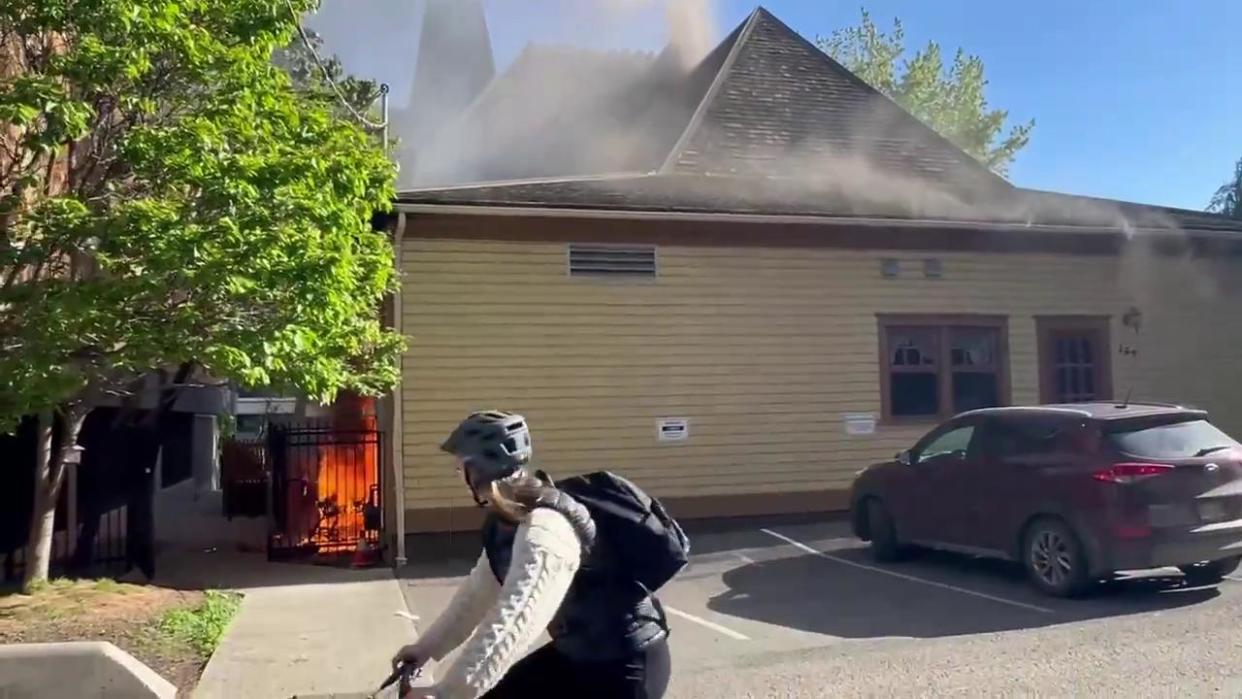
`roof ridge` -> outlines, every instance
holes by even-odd
[[[656,172],[662,174],[670,173],[679,155],[700,125],[711,103],[719,91],[724,79],[735,62],[742,46],[756,25],[761,14],[768,14],[762,6],[756,8],[740,26],[740,31],[734,40],[728,54],[722,63],[711,83],[696,107],[689,122]]]

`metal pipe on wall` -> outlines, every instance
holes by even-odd
[[[402,446],[403,442],[402,391],[404,355],[398,358],[398,381],[390,396],[392,425],[389,440],[389,460],[392,470],[392,491],[390,495],[393,504],[393,527],[396,538],[395,547],[394,566],[401,567],[407,564],[406,544],[404,472]],[[394,260],[399,278],[403,271],[403,239],[408,215],[399,211],[393,235]],[[393,297],[393,331],[403,335],[402,293],[399,288]]]

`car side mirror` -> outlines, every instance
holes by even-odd
[[[913,466],[913,459],[909,450],[903,450],[896,455],[897,462],[905,466]]]

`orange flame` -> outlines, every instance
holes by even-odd
[[[366,529],[366,510],[369,505],[378,505],[379,459],[379,443],[376,437],[376,421],[374,399],[343,395],[333,407],[332,426],[332,442],[318,447],[317,454],[307,454],[317,462],[299,464],[299,468],[314,485],[314,509],[307,512],[301,528],[305,543],[314,545],[319,554],[354,551],[360,539],[374,542],[377,533]]]

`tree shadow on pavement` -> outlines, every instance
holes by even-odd
[[[362,582],[390,579],[394,577],[392,568],[385,565],[356,569],[345,566],[317,565],[305,562],[269,562],[264,554],[215,549],[197,550],[171,547],[161,552],[158,562],[155,579],[148,582],[159,586],[182,590],[221,589],[243,590],[256,588]]]
[[[810,555],[782,558],[738,566],[721,575],[727,590],[711,599],[707,606],[717,613],[840,638],[863,639],[889,637],[933,638],[1036,628],[1070,622],[1171,609],[1203,602],[1220,595],[1215,588],[1186,589],[1178,578],[1147,578],[1109,583],[1084,599],[1059,600],[1042,597],[1027,587],[1019,569],[1009,564],[928,552],[907,563],[885,566],[881,569],[935,583],[927,584]],[[833,557],[876,568],[860,547],[833,551]]]
[[[449,578],[468,575],[482,551],[482,535],[476,531],[465,531],[448,534],[423,534],[406,536],[406,552],[409,563],[397,571],[399,577],[406,580],[416,580]]]
[[[786,544],[760,532],[760,528],[800,525],[822,525],[835,536],[852,537],[846,521],[840,517],[818,513],[813,514],[720,518],[688,520],[680,522],[691,541],[691,554],[697,557],[745,549],[753,550],[777,548]],[[482,546],[481,536],[476,529],[450,533],[407,535],[406,548],[409,564],[398,572],[399,577],[409,580],[436,579],[467,575],[480,554]]]

